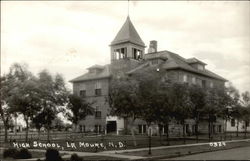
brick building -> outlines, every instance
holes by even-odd
[[[110,79],[114,76],[117,77],[127,74],[132,74],[134,72],[143,68],[152,67],[165,72],[165,77],[174,82],[185,82],[189,84],[199,84],[200,86],[212,88],[223,88],[226,80],[220,76],[206,69],[206,64],[203,62],[195,58],[186,59],[177,54],[166,50],[162,51],[157,51],[157,41],[151,41],[147,53],[144,52],[146,47],[128,16],[125,22],[110,45],[110,51],[111,63],[103,66],[99,65],[94,65],[88,68],[88,72],[70,81],[73,85],[73,93],[84,97],[89,101],[95,101],[94,105],[96,112],[94,116],[87,116],[85,120],[82,120],[79,124],[79,131],[86,132],[86,131],[107,132],[115,132],[119,133],[124,127],[124,120],[115,116],[109,116],[109,106],[107,99]],[[137,128],[137,133],[146,133],[146,123],[142,120],[136,120]],[[181,127],[175,121],[170,126],[170,133],[181,134]],[[223,122],[218,121],[213,125],[214,132],[221,132],[223,128]],[[186,127],[187,132],[190,131],[194,131],[194,122],[188,119]],[[203,131],[207,130],[207,125],[202,123],[201,124],[200,130]],[[152,126],[153,131],[157,132],[157,126]]]

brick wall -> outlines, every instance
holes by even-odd
[[[88,102],[93,102],[93,103],[92,107],[94,108],[98,107],[98,110],[101,111],[101,118],[95,118],[95,115],[91,116],[87,116],[86,119],[82,120],[79,122],[79,126],[81,125],[85,125],[85,130],[88,131],[94,131],[95,125],[101,125],[101,131],[105,131],[106,125],[106,118],[108,111],[109,106],[107,100],[108,93],[109,87],[109,79],[105,78],[106,79],[93,80],[78,82],[73,84],[73,88],[74,94],[80,95],[79,94],[81,89],[82,90],[84,87],[86,90],[86,97],[85,97]],[[102,95],[98,96],[95,95],[95,85],[97,81],[101,84],[101,91]]]

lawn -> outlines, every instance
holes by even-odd
[[[81,158],[84,160],[129,160],[124,158],[119,158],[106,156],[86,156]]]
[[[210,146],[209,144],[196,146],[192,146],[173,148],[169,147],[169,148],[162,149],[158,149],[156,150],[152,149],[152,154],[150,155],[148,155],[148,150],[145,150],[133,152],[125,152],[121,154],[126,155],[140,156],[151,157],[156,157],[154,156],[168,158],[184,155],[194,154],[197,153],[213,151],[219,150],[228,149],[239,147],[250,146],[250,142],[242,141],[244,142],[234,142],[226,143],[225,145],[219,144],[215,144],[218,146]]]

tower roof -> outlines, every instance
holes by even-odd
[[[125,22],[120,30],[117,34],[113,41],[112,40],[111,45],[120,44],[120,43],[129,42],[133,43],[138,45],[145,46],[144,42],[142,40],[136,30],[129,17],[130,16],[128,16]]]

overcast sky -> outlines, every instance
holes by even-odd
[[[6,73],[13,62],[27,63],[30,69],[33,73],[37,73],[43,69],[47,69],[53,73],[59,73],[63,74],[69,88],[72,89],[71,85],[68,81],[86,72],[86,68],[95,64],[100,64],[102,65],[110,63],[110,50],[109,45],[125,21],[128,13],[128,2],[124,1],[101,1],[97,2],[77,1],[73,2],[63,1],[26,1],[1,1],[1,74]],[[250,3],[247,1],[231,1],[227,2],[215,1],[179,1],[175,2],[167,1],[161,1],[157,2],[149,1],[130,1],[130,18],[143,41],[148,46],[150,40],[158,40],[158,50],[168,50],[178,54],[185,58],[195,57],[208,64],[206,68],[222,76],[233,83],[240,91],[250,90]]]

